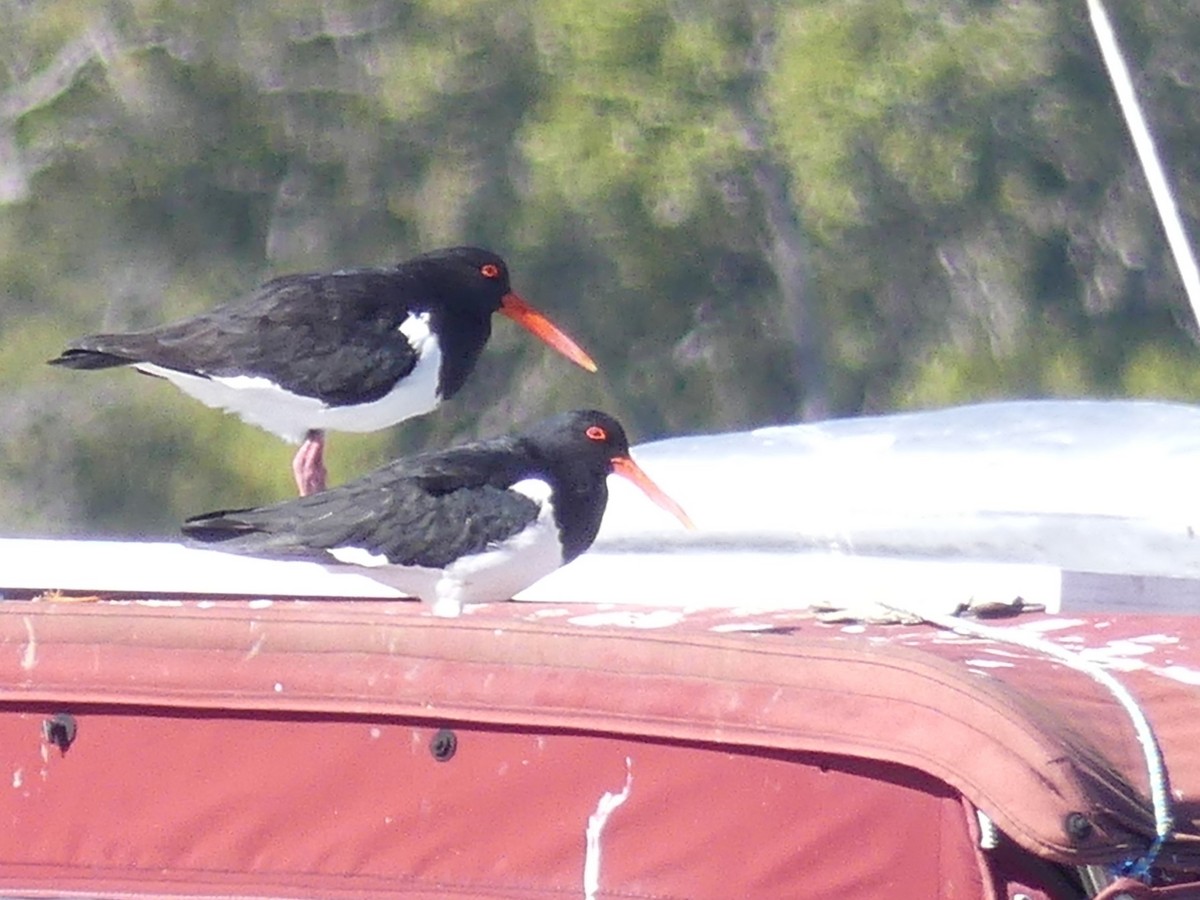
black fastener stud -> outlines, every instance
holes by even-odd
[[[1093,833],[1094,827],[1090,820],[1083,814],[1078,812],[1071,812],[1065,817],[1064,828],[1069,837],[1077,842],[1086,840]]]
[[[457,738],[453,730],[442,728],[434,735],[430,743],[430,751],[436,761],[445,762],[453,757],[457,749]]]
[[[77,733],[77,723],[75,717],[67,713],[59,713],[45,719],[42,724],[43,740],[58,747],[62,753],[66,752],[74,741]]]

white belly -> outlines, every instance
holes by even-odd
[[[294,443],[301,443],[307,432],[314,429],[350,432],[369,432],[383,429],[411,417],[432,411],[440,400],[437,390],[441,359],[440,347],[422,319],[409,319],[402,328],[419,353],[417,364],[411,373],[381,399],[359,405],[330,406],[319,399],[291,394],[267,378],[259,376],[203,377],[146,363],[136,364],[138,370],[167,379],[185,393],[209,406],[234,413],[247,422]]]
[[[360,548],[338,548],[330,551],[340,562],[368,568],[364,574],[405,593],[431,603],[434,615],[457,616],[465,603],[504,601],[562,566],[563,562],[557,526],[554,520],[549,485],[540,479],[528,479],[510,487],[542,504],[538,518],[526,528],[501,544],[480,553],[461,558],[442,570],[416,566],[393,566],[381,555],[374,555]]]

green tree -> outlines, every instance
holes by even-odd
[[[637,439],[1009,396],[1197,396],[1191,319],[1080,5],[880,0],[631,0],[603,5],[570,0],[416,0],[401,4],[318,0],[276,5],[135,0],[0,3],[0,521],[8,533],[93,531],[169,535],[186,514],[288,496],[287,449],[270,437],[134,374],[60,372],[41,364],[78,333],[163,322],[234,297],[276,273],[389,262],[438,245],[477,242],[507,255],[519,290],[565,325],[601,362],[599,377],[577,372],[501,323],[469,387],[435,413],[377,436],[332,436],[333,481],[368,469],[401,451],[491,432],[570,406],[601,406],[621,417]],[[1197,12],[1163,4],[1121,7],[1118,27],[1190,221],[1196,221]]]

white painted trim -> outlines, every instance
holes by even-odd
[[[1026,602],[1044,604],[1050,612],[1059,612],[1062,572],[1053,566],[891,559],[818,554],[685,552],[654,554],[588,552],[518,594],[517,599],[539,602],[608,603],[616,601],[666,608],[693,607],[727,608],[802,609],[815,604],[859,607],[872,602],[909,606],[931,613],[951,613],[959,603],[974,599],[1009,601],[1020,595]],[[405,596],[398,588],[384,584],[389,568],[333,567],[314,562],[259,559],[171,543],[36,539],[0,539],[0,593],[5,589],[119,593],[133,595],[189,594],[203,596],[395,598]]]

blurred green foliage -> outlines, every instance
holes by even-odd
[[[54,371],[41,364],[79,333],[157,324],[233,298],[274,274],[390,262],[448,243],[489,245],[509,258],[518,289],[582,342],[602,365],[598,377],[578,371],[502,321],[469,387],[441,410],[376,436],[331,436],[332,479],[340,482],[401,452],[493,432],[569,406],[603,406],[623,419],[637,439],[1013,396],[1135,396],[1193,400],[1200,395],[1193,323],[1086,22],[1084,5],[984,0],[613,0],[415,0],[393,3],[316,0],[279,4],[161,0],[0,0],[0,524],[5,533],[171,534],[186,514],[289,496],[288,446],[131,372]],[[1189,222],[1197,220],[1200,14],[1185,5],[1150,4],[1112,10]]]

